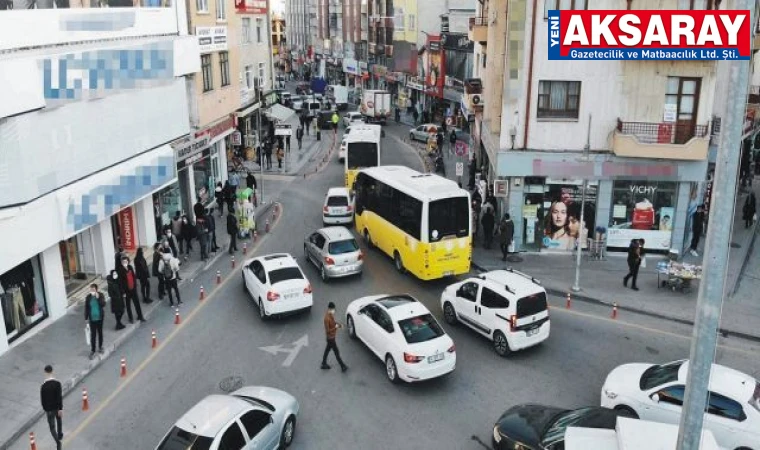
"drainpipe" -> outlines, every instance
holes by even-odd
[[[533,0],[532,15],[530,51],[528,73],[528,86],[526,98],[526,117],[525,115],[523,150],[527,149],[529,133],[529,126],[531,114],[532,91],[533,71],[535,39],[536,20],[537,0]]]

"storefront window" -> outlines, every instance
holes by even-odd
[[[59,249],[63,269],[65,286],[67,294],[73,292],[82,287],[97,276],[97,269],[95,265],[94,250],[94,243],[91,231],[88,229],[75,236],[59,242]],[[116,246],[120,245],[120,241],[114,241]]]
[[[583,202],[582,195],[582,181],[557,181],[547,180],[544,190],[543,205],[544,215],[542,223],[543,231],[542,248],[550,250],[574,250],[576,241],[580,237],[582,247],[585,248],[589,234],[589,230],[593,230],[595,219],[598,185],[594,182],[587,182],[585,200],[584,225],[581,227],[581,211]]]
[[[214,191],[211,188],[209,182],[213,181],[212,160],[210,157],[197,162],[192,166],[196,195],[196,200],[200,200],[201,203],[205,205],[209,203],[213,196],[209,194]]]
[[[607,247],[627,248],[632,239],[645,239],[645,249],[667,251],[670,247],[672,228],[675,211],[676,190],[677,184],[673,182],[662,182],[641,180],[615,181],[613,185],[613,202],[607,243]]]
[[[171,223],[171,219],[177,211],[182,211],[181,199],[179,183],[176,182],[166,187],[154,195],[154,204],[156,207],[156,217],[157,221],[160,225],[156,227],[158,232],[162,227]],[[163,233],[156,233],[159,236]]]
[[[27,330],[47,316],[47,311],[45,295],[39,261],[39,257],[35,257],[0,275],[0,304],[3,314],[7,336],[10,342],[17,338]]]

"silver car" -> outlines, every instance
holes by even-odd
[[[247,450],[266,450],[283,449],[289,446],[294,438],[297,416],[299,412],[299,403],[293,396],[283,391],[269,387],[249,386],[240,389],[228,395],[209,395],[194,406],[178,420],[174,426],[164,437],[155,450],[215,449],[220,448],[231,448]]]
[[[322,280],[326,282],[330,279],[354,275],[361,275],[363,267],[363,253],[354,237],[347,228],[340,226],[321,228],[308,236],[304,243],[304,254],[307,260],[314,264],[319,269]]]

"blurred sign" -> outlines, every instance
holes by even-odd
[[[275,126],[275,136],[291,136],[292,134],[292,126],[288,124],[278,124],[276,125]]]
[[[242,134],[238,131],[232,133],[231,137],[231,141],[232,145],[237,146],[241,146],[242,144]]]
[[[458,140],[457,140],[455,144],[455,152],[457,156],[464,156],[467,152],[467,145],[464,141]]]
[[[457,162],[456,165],[456,176],[460,177],[463,176],[464,172],[464,163],[460,162]]]
[[[447,117],[446,120],[446,125],[451,126],[453,123],[453,118],[451,117]]]

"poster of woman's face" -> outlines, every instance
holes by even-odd
[[[578,238],[584,239],[588,236],[588,232],[594,222],[596,194],[596,186],[587,186],[586,199],[586,212],[584,216],[585,227],[580,220],[582,200],[581,187],[574,185],[549,185],[549,191],[545,194],[544,205],[549,205],[545,218],[543,246],[548,249],[565,250],[571,250],[575,248],[575,243]]]

